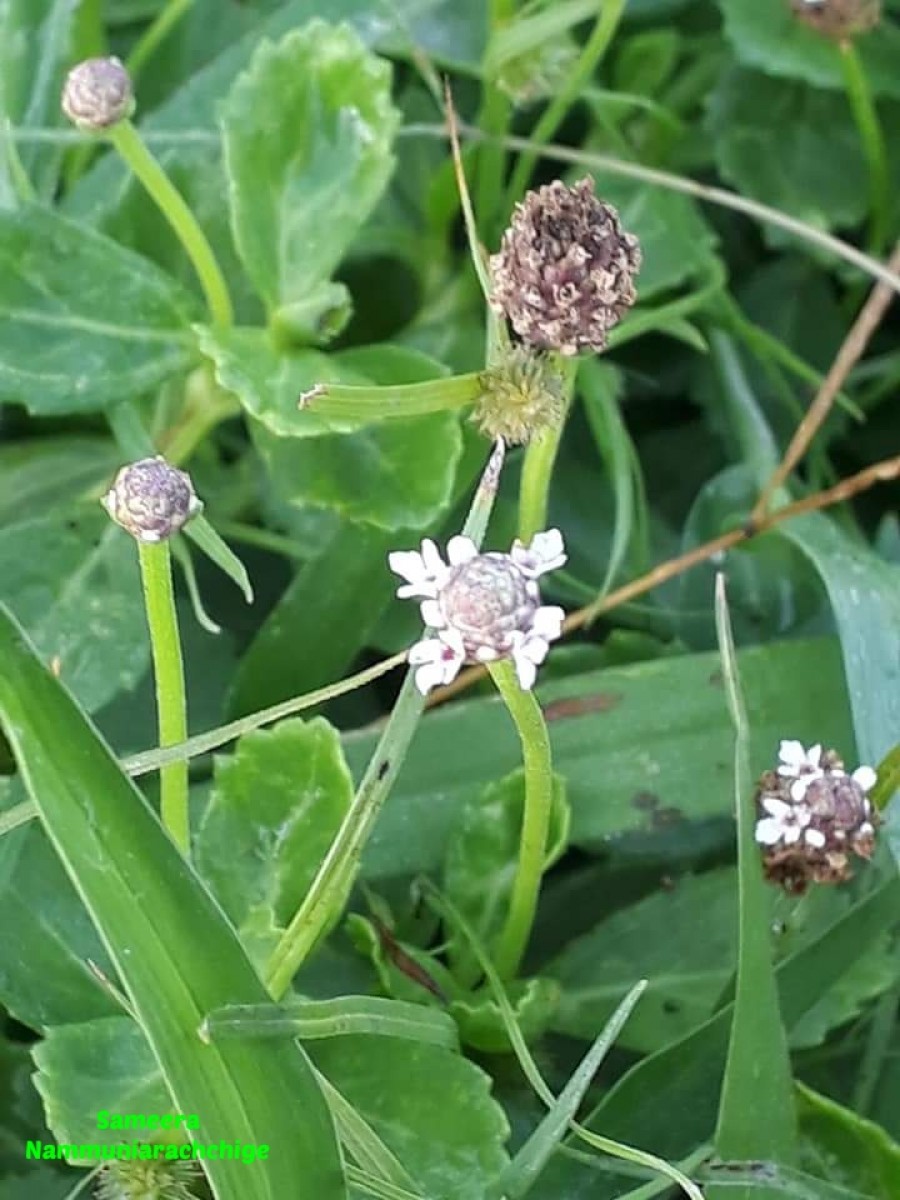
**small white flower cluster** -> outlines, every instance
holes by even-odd
[[[388,556],[391,570],[407,581],[396,591],[399,598],[420,598],[422,620],[436,636],[427,636],[410,648],[409,661],[415,668],[416,685],[423,694],[454,679],[465,662],[483,663],[511,657],[522,689],[532,688],[538,666],[548,654],[549,643],[561,635],[564,612],[560,607],[541,605],[537,577],[561,566],[567,560],[560,531],[553,529],[535,535],[528,547],[516,539],[509,553],[480,553],[470,538],[460,535],[449,539],[445,563],[433,541],[424,538],[420,551],[395,551]]]
[[[815,849],[825,848],[827,838],[821,830],[812,826],[814,812],[807,800],[807,794],[812,784],[828,775],[832,778],[846,777],[846,772],[841,768],[822,764],[822,745],[817,744],[806,750],[797,740],[781,740],[777,775],[789,782],[789,800],[763,792],[758,801],[768,815],[758,819],[755,830],[756,841],[763,846],[791,846],[801,841]],[[870,766],[860,766],[849,777],[861,790],[864,795],[874,786],[877,776]],[[875,832],[870,822],[859,825],[858,834],[869,835]]]

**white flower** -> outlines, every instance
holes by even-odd
[[[786,739],[781,741],[779,751],[780,764],[776,770],[780,776],[793,779],[790,791],[792,799],[798,802],[803,800],[810,782],[823,776],[824,771],[820,765],[822,753],[822,744],[814,744],[807,752],[799,741]]]
[[[809,825],[811,818],[810,810],[803,804],[791,804],[772,796],[763,796],[760,803],[770,816],[758,819],[755,830],[755,838],[758,844],[770,846],[782,842],[786,845],[790,845],[800,840],[803,830]]]
[[[560,607],[541,605],[537,578],[567,561],[560,532],[554,529],[536,534],[528,547],[516,540],[509,554],[480,553],[469,538],[457,535],[448,542],[446,564],[432,541],[424,539],[419,552],[394,552],[389,555],[390,568],[407,581],[397,590],[399,598],[420,597],[422,620],[437,636],[427,636],[410,648],[409,661],[415,668],[416,685],[424,694],[434,687],[451,682],[465,662],[488,662],[507,657],[513,661],[521,688],[530,689],[534,684],[537,666],[546,658],[550,642],[561,636],[564,613]]]
[[[851,779],[859,786],[864,793],[868,793],[875,785],[877,781],[877,774],[873,768],[864,764],[851,773]]]

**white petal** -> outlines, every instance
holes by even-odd
[[[758,843],[764,845],[774,845],[781,839],[782,833],[782,826],[780,822],[773,818],[765,818],[758,821],[755,828],[755,838]]]
[[[499,657],[498,653],[493,646],[483,645],[477,648],[475,652],[475,658],[480,662],[484,662],[495,661]]]
[[[421,555],[416,551],[391,551],[388,556],[388,561],[391,571],[412,583],[426,579],[427,572]]]
[[[782,740],[779,749],[779,757],[785,768],[791,768],[788,773],[779,766],[779,774],[795,773],[804,765],[806,756],[801,742],[794,740]]]
[[[819,830],[813,829],[806,829],[804,835],[805,841],[810,845],[816,848],[821,848],[825,846],[826,842],[825,835]]]
[[[793,844],[799,840],[801,833],[800,827],[795,826],[785,826],[783,829],[782,835],[785,845]]]
[[[421,547],[421,558],[429,575],[433,578],[443,575],[446,571],[446,567],[434,541],[426,538],[422,540]]]
[[[408,652],[408,660],[410,664],[418,667],[415,675],[416,685],[423,694],[436,686],[451,682],[458,674],[463,658],[439,638],[426,638],[413,645]]]
[[[444,683],[444,672],[441,665],[437,663],[427,663],[419,666],[415,671],[415,683],[419,691],[424,695],[434,688]]]
[[[436,630],[442,627],[446,624],[439,602],[435,599],[424,599],[420,605],[420,614],[425,625]]]
[[[451,648],[456,656],[462,661],[465,659],[466,653],[465,647],[462,636],[452,625],[438,630],[438,638],[445,645]]]
[[[522,639],[515,647],[513,655],[520,654],[536,665],[541,664],[547,656],[549,649],[549,644],[544,638],[535,634],[531,634]]]
[[[857,836],[867,836],[874,833],[874,828],[872,824],[868,822],[865,822],[860,825],[857,831]]]
[[[529,690],[532,688],[536,678],[537,668],[534,662],[520,652],[513,650],[513,659],[517,676],[520,686],[524,690]]]
[[[791,806],[777,797],[764,795],[761,799],[762,804],[764,808],[771,816],[776,818],[781,822],[791,811]]]
[[[877,774],[874,769],[868,766],[861,766],[853,772],[851,777],[859,786],[865,792],[870,791],[874,786],[877,780]]]
[[[796,802],[802,802],[805,798],[807,790],[814,777],[809,775],[805,775],[798,778],[791,784],[790,791],[791,798]]]
[[[462,535],[456,535],[450,539],[447,545],[447,556],[449,563],[453,566],[457,566],[468,561],[477,556],[478,551],[471,539]]]
[[[562,632],[562,625],[565,615],[564,610],[557,606],[541,606],[535,611],[531,625],[531,631],[546,640],[551,641],[560,637]]]
[[[410,648],[407,655],[408,662],[413,665],[441,661],[446,648],[445,642],[438,638],[425,638],[414,644]]]
[[[545,573],[556,569],[564,564],[567,558],[561,533],[556,528],[535,534],[527,548],[517,538],[511,547],[510,556],[523,573],[535,578]]]
[[[806,755],[806,760],[807,764],[815,769],[819,769],[822,750],[822,744],[816,744],[809,749]]]

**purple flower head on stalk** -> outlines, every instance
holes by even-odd
[[[195,492],[189,475],[167,463],[160,455],[138,461],[122,468],[117,475],[110,490],[102,499],[102,503],[111,518],[138,540],[150,543],[162,541],[172,536],[189,520],[200,512],[203,506]]]
[[[562,537],[557,529],[536,534],[528,547],[516,540],[508,554],[494,552],[480,553],[469,538],[460,535],[449,539],[446,563],[432,540],[423,539],[420,551],[395,551],[388,556],[391,569],[406,581],[396,593],[402,598],[419,598],[422,619],[435,636],[427,636],[410,648],[409,661],[416,669],[415,682],[422,693],[452,681],[464,663],[484,663],[508,657],[513,661],[521,688],[532,688],[538,666],[547,655],[550,642],[561,636],[564,613],[560,607],[541,605],[537,577],[563,565],[566,560]]]
[[[78,128],[90,132],[100,132],[130,117],[134,109],[134,99],[131,79],[123,63],[117,57],[90,58],[73,67],[65,81],[61,99],[63,112]]]

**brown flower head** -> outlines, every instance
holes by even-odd
[[[87,59],[72,68],[65,81],[61,101],[63,112],[78,127],[86,131],[100,132],[131,116],[134,109],[134,100],[131,78],[123,63],[116,57]]]
[[[755,799],[757,815],[756,838],[762,849],[766,877],[794,894],[804,892],[810,883],[842,883],[851,877],[851,855],[868,859],[873,852],[878,816],[866,794],[875,784],[875,771],[864,765],[848,775],[839,756],[832,749],[823,753],[820,745],[805,751],[799,742],[782,741],[780,766],[760,778]]]
[[[791,9],[798,20],[828,38],[840,41],[868,31],[876,26],[881,18],[881,0],[790,0]]]
[[[529,193],[517,207],[510,226],[503,235],[500,251],[491,258],[492,308],[506,316],[522,341],[535,348],[573,355],[583,351],[602,351],[606,346],[608,333],[637,298],[633,281],[642,260],[637,237],[622,231],[616,209],[595,197],[593,179],[588,176],[572,186],[556,181]]]
[[[203,508],[202,503],[195,494],[189,475],[169,465],[162,456],[140,460],[122,468],[102,502],[111,518],[140,542],[159,542],[170,537]]]

